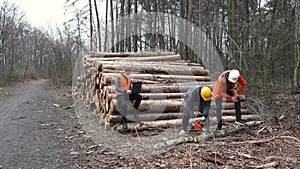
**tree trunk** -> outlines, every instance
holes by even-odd
[[[134,79],[142,79],[155,81],[160,82],[165,82],[167,83],[169,81],[176,82],[174,83],[178,82],[182,83],[184,81],[210,81],[210,77],[208,76],[198,76],[180,75],[168,75],[150,74],[131,74],[131,77]],[[101,81],[104,81],[109,84],[115,84],[115,77],[120,73],[103,73],[102,78],[101,76]]]
[[[180,126],[182,123],[182,119],[173,119],[169,120],[162,120],[145,122],[133,123],[128,123],[128,129],[124,130],[122,127],[122,125],[120,123],[115,126],[115,130],[120,132],[129,131],[133,131],[138,130],[136,131],[141,131],[153,128],[167,128],[175,126]],[[242,118],[246,121],[250,121],[246,123],[248,125],[252,123],[253,123],[257,122],[252,120],[257,120],[259,119],[257,115],[244,115]],[[222,119],[222,121],[227,122],[233,122],[235,121],[235,117],[231,116],[223,116]],[[231,128],[227,128],[229,129],[224,129],[221,131],[217,131],[215,132],[226,133],[231,130]],[[211,118],[211,122],[214,123],[216,122],[216,118]],[[194,119],[190,119],[189,124],[190,125],[193,120],[194,122]]]
[[[234,125],[233,127],[219,131],[215,131],[209,134],[202,134],[195,137],[194,136],[182,137],[176,139],[170,140],[164,142],[158,143],[154,145],[154,148],[158,150],[163,149],[165,149],[169,147],[179,145],[177,144],[190,143],[201,142],[206,140],[210,138],[220,137],[226,135],[236,132],[246,127],[251,127],[256,126],[261,124],[263,122],[257,121],[253,121],[246,123],[245,127],[237,125]]]
[[[180,112],[182,108],[184,101],[184,99],[168,99],[163,100],[142,100],[138,110],[143,113],[155,113],[174,112]],[[109,113],[111,114],[115,114],[119,113],[118,108],[117,100],[116,99],[112,99],[110,103],[109,109]],[[233,109],[234,109],[234,103],[230,102],[230,103],[225,102],[221,104],[224,110]],[[215,105],[214,101],[211,105],[211,106],[215,106]],[[129,110],[133,109],[133,107],[130,107]]]
[[[296,48],[295,50],[296,58],[294,72],[294,86],[296,89],[300,89],[300,28],[300,5],[298,0],[297,0],[295,10],[295,20],[296,24],[295,29]]]
[[[90,50],[92,53],[93,49],[93,21],[92,6],[92,2],[93,1],[89,0],[89,7],[90,21]]]
[[[106,0],[106,7],[105,22],[105,32],[104,47],[104,52],[105,52],[109,51],[107,50],[108,42],[108,10],[109,12],[108,8],[109,0]]]
[[[97,2],[98,1],[94,0],[94,6],[96,14],[97,24],[98,39],[98,44],[99,50],[101,53],[102,48],[101,50],[101,31],[100,22],[99,15],[98,11]]]
[[[114,41],[115,37],[115,33],[114,22],[114,17],[113,12],[114,14],[113,9],[113,0],[110,0],[110,4],[111,10],[110,8],[111,16],[111,51],[114,52],[115,50],[115,39]]]
[[[136,19],[134,22],[134,28],[133,43],[133,51],[136,52],[138,51],[138,32],[137,30],[139,29],[137,29],[139,25],[137,24],[139,23]],[[134,14],[137,15],[138,11],[138,0],[134,0]]]
[[[203,69],[202,67],[194,66],[195,67],[181,66],[168,65],[164,65],[156,64],[157,65],[150,64],[144,63],[146,64],[140,63],[142,64],[132,64],[130,67],[133,73],[136,72],[140,72],[154,74],[165,74],[180,75],[184,75],[203,76],[208,76],[209,72],[207,69]],[[102,72],[107,73],[116,73],[120,72],[124,69],[124,65],[116,64],[117,65],[109,64],[105,64],[102,68]]]
[[[184,93],[193,86],[196,85],[207,86],[213,88],[214,84],[214,82],[189,82],[185,83],[173,83],[167,84],[143,84],[141,94],[152,93],[166,93],[164,94],[171,93],[180,93],[184,92]],[[115,86],[107,86],[106,90],[108,90],[108,93],[115,93]]]
[[[182,112],[178,112],[158,113],[145,113],[141,112],[136,116],[138,117],[137,121],[149,122],[152,121],[163,120],[182,119],[183,114]],[[234,122],[236,117],[235,116],[235,110],[223,110],[222,112],[224,121],[229,122]],[[122,118],[121,115],[117,114],[108,114],[106,117],[106,121],[109,123],[114,123],[112,124],[120,123],[122,122]],[[254,115],[247,115],[247,113],[248,113],[246,109],[242,109],[242,114],[243,114],[242,118],[247,120],[255,119],[258,117]],[[134,120],[135,116],[134,118],[133,114],[128,114],[128,119],[130,119]],[[210,119],[211,122],[216,123],[217,121],[217,119],[215,117]],[[196,115],[200,112],[195,112],[195,116]],[[150,127],[155,127],[154,125]]]
[[[100,61],[120,61],[124,62],[133,61],[180,61],[180,55],[170,55],[166,56],[157,56],[141,57],[131,57],[133,56],[127,57],[116,57],[100,58],[94,58],[96,57],[89,58],[89,61],[92,62],[99,60]]]
[[[127,51],[130,52],[132,51],[131,46],[132,45],[131,40],[132,32],[131,27],[131,23],[127,22],[126,25],[126,43]],[[127,0],[127,16],[129,19],[130,21],[131,13],[131,4],[132,6],[131,0]]]

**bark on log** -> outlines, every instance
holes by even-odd
[[[178,119],[182,119],[183,113],[181,112],[177,112],[159,113],[146,113],[140,112],[142,113],[137,114],[138,119],[133,119],[135,118],[132,113],[128,115],[128,118],[134,121],[141,121],[145,122],[146,121],[165,120]],[[107,115],[106,119],[108,123],[114,123],[114,124],[122,122],[122,118],[121,115],[117,114],[111,114]],[[233,110],[222,110],[222,112],[223,116],[233,116],[229,119],[227,118],[227,120],[228,120],[232,122],[235,118],[235,111]],[[247,114],[246,110],[243,109],[242,112],[243,116]],[[216,122],[216,119],[214,118],[211,119],[212,122]],[[242,117],[248,119],[249,118],[248,116]],[[199,112],[195,112],[195,115],[199,114],[197,113]],[[226,119],[226,118],[226,117],[223,118]]]
[[[173,99],[171,100],[143,100],[140,105],[138,110],[141,112],[145,112],[149,113],[154,112],[160,113],[158,112],[178,112],[183,104],[183,99]],[[111,114],[120,112],[119,111],[117,101],[116,99],[112,99],[112,100],[110,103],[109,113]],[[133,109],[132,105],[129,109]]]
[[[179,55],[168,55],[164,56],[158,56],[140,57],[131,57],[133,56],[125,57],[107,57],[103,58],[99,57],[89,58],[85,61],[89,62],[106,61],[123,61],[127,62],[132,61],[176,61],[181,60],[181,56]]]
[[[179,83],[161,84],[144,84],[143,82],[141,94],[144,93],[181,93],[185,92],[192,87],[192,86],[197,85],[207,86],[213,89],[215,83],[213,82],[191,82],[187,83]],[[115,93],[115,87],[113,86],[108,86],[108,92],[111,93]],[[140,81],[139,79],[138,81]]]
[[[168,75],[150,74],[131,74],[131,77],[134,79],[140,79],[156,81],[162,82],[164,81],[166,82],[171,81],[175,83],[175,82],[186,81],[210,81],[210,77],[208,76],[197,76],[179,75]],[[101,81],[105,82],[108,84],[115,84],[115,79],[118,74],[119,73],[103,73],[101,79]]]
[[[205,69],[198,67],[185,67],[175,66],[177,67],[172,66],[154,65],[132,65],[130,66],[133,73],[137,72],[141,73],[160,74],[182,75],[188,75],[193,76],[191,75],[198,76],[208,76],[209,72],[207,69]],[[112,69],[112,65],[110,65],[110,68],[104,67],[104,70],[103,68],[102,72],[107,73],[119,73],[123,70],[123,66],[119,65],[114,65],[117,67],[113,68]]]
[[[138,110],[141,112],[150,113],[154,113],[154,112],[158,113],[167,112],[180,112],[184,102],[184,99],[170,99],[168,100],[142,100]],[[117,113],[119,112],[117,108],[117,101],[116,99],[112,99],[112,100],[110,103],[109,112],[110,114]],[[227,110],[228,109],[234,109],[234,103],[230,103],[224,102],[221,104],[223,105],[223,109]],[[212,102],[211,106],[212,108],[215,104],[216,103]]]
[[[141,99],[146,100],[154,100],[171,99],[177,99],[184,98],[185,94],[186,93],[140,93],[143,98]],[[106,102],[110,102],[112,99],[116,99],[116,94],[107,93],[106,96]]]
[[[174,66],[183,68],[184,67],[197,68],[205,70],[207,70],[198,63],[191,63],[186,61],[180,60],[173,62],[175,61],[131,61],[133,60],[129,61],[119,60],[115,61],[111,60],[107,61],[100,60],[94,61],[96,60],[91,60],[92,63],[96,62],[98,66],[98,71],[102,72],[104,69],[123,70],[124,66],[136,67],[143,66],[141,67],[150,66],[150,69],[153,64],[153,66],[160,65],[163,67],[165,66],[170,67]]]
[[[224,130],[219,131],[215,131],[209,134],[202,134],[198,136],[194,137],[194,136],[181,137],[176,139],[170,140],[163,142],[155,144],[154,147],[157,150],[165,149],[170,147],[185,143],[191,143],[200,142],[206,140],[210,138],[216,137],[220,137],[232,133],[236,132],[246,127],[251,127],[259,125],[263,122],[259,121],[250,121],[252,122],[247,122],[245,126],[234,125],[233,127],[224,129]]]
[[[171,55],[175,55],[175,52],[120,52],[112,53],[104,52],[101,52],[97,53],[92,53],[91,55],[85,56],[86,58],[101,57],[99,58],[104,57],[130,57],[128,56],[135,57],[140,57],[157,56],[162,56]]]
[[[182,123],[182,119],[172,119],[168,120],[162,120],[145,122],[135,123],[128,123],[128,129],[125,130],[123,129],[121,124],[116,125],[114,129],[117,131],[122,132],[129,131],[133,131],[138,130],[136,131],[141,131],[153,128],[168,128],[174,126],[180,126]],[[243,114],[242,119],[249,122],[255,120],[259,120],[259,117],[256,115],[244,115]],[[235,117],[233,116],[223,116],[222,119],[223,122],[233,122],[235,121]],[[211,123],[216,123],[216,117],[210,119],[211,121]],[[191,122],[195,119],[190,119],[189,124],[190,126],[191,124]]]

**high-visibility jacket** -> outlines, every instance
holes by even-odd
[[[129,75],[127,78],[122,74],[121,74],[116,78],[120,78],[117,80],[116,81],[116,91],[117,96],[122,95],[124,95],[127,91],[128,90],[129,90],[131,82],[131,78]],[[118,81],[119,79],[119,82],[117,82]],[[117,84],[118,83],[120,84]],[[120,86],[117,86],[118,85]]]
[[[217,80],[213,90],[213,96],[214,100],[216,100],[220,97],[221,97],[225,98],[229,100],[233,97],[226,93],[226,91],[234,91],[235,88],[238,81],[240,83],[240,87],[237,89],[237,93],[240,94],[242,93],[246,86],[246,80],[242,77],[244,76],[240,75],[236,83],[231,83],[233,82],[228,81],[228,77],[231,70],[225,70],[218,78],[218,80]]]

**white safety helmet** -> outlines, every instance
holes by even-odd
[[[234,69],[230,71],[228,78],[229,81],[233,83],[237,83],[236,82],[238,79],[240,75],[239,71]]]

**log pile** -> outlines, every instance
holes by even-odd
[[[170,52],[142,52],[140,53],[96,53],[83,57],[82,63],[83,67],[81,74],[77,77],[77,85],[73,92],[73,96],[89,109],[96,109],[102,119],[107,123],[116,126],[115,130],[120,130],[121,126],[116,125],[122,121],[118,108],[115,92],[115,77],[122,72],[124,66],[130,66],[132,73],[131,72],[132,81],[139,81],[143,83],[141,95],[144,97],[138,110],[138,118],[140,122],[140,129],[151,127],[167,127],[181,123],[182,111],[182,107],[186,91],[195,84],[207,85],[213,88],[214,82],[210,82],[209,71],[201,66],[200,64],[194,63],[181,59],[180,55]],[[224,102],[223,116],[229,116],[223,119],[229,121],[234,121],[233,116],[235,112],[233,103]],[[251,120],[256,119],[256,116],[248,115],[246,120]],[[250,113],[243,106],[242,113],[245,114]],[[136,123],[132,123],[127,126],[130,128],[134,126],[137,127]],[[214,102],[212,102],[211,111],[214,111]],[[128,119],[133,118],[133,114],[129,114]]]

